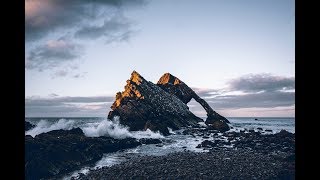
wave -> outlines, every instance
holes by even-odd
[[[74,128],[75,124],[75,121],[73,120],[59,119],[58,121],[54,123],[50,123],[49,121],[45,120],[41,120],[37,123],[35,127],[26,132],[25,135],[30,135],[33,137],[34,137],[39,134],[48,132],[54,130],[62,129],[66,130],[70,130],[70,129]]]
[[[40,120],[33,129],[30,130],[25,133],[27,135],[35,136],[39,134],[48,132],[54,130],[62,129],[67,130],[78,127],[82,129],[86,137],[95,137],[104,136],[111,137],[116,139],[120,139],[129,138],[129,137],[138,139],[145,138],[151,138],[155,139],[164,138],[159,132],[153,132],[148,129],[144,131],[129,131],[128,127],[120,124],[118,119],[120,118],[116,117],[112,120],[106,119],[100,120],[96,122],[86,123],[80,123],[73,120],[60,119],[56,122],[53,123],[46,120]]]
[[[111,120],[106,119],[98,123],[92,124],[88,124],[88,126],[87,127],[83,127],[81,128],[86,136],[89,137],[94,137],[105,136],[122,139],[124,138],[131,137],[131,133],[129,132],[128,128],[120,124],[119,121],[115,120],[111,121]]]
[[[129,131],[129,127],[120,124],[119,122],[119,118],[115,117],[112,121],[108,119],[102,120],[99,124],[87,127],[80,128],[84,131],[84,132],[86,136],[91,137],[107,136],[119,139],[122,139],[130,137],[138,139],[145,138],[163,138],[163,136],[158,132],[155,133],[148,129],[145,131]]]

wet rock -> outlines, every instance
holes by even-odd
[[[284,152],[293,153],[295,148],[295,138],[294,134],[283,130],[284,131],[274,134],[266,134],[264,135],[258,132],[244,133],[239,133],[240,135],[240,139],[235,141],[234,143],[235,147],[241,148],[245,148],[249,147],[264,153],[280,152]]]
[[[213,148],[215,150],[210,150],[209,153],[199,153],[183,152],[175,153],[163,156],[158,156],[154,157],[150,156],[133,159],[129,162],[124,163],[108,168],[104,168],[90,172],[89,174],[80,180],[89,180],[112,179],[132,179],[136,178],[141,179],[295,179],[295,169],[294,162],[285,161],[266,154],[261,153],[244,149],[232,150]]]
[[[214,120],[210,121],[206,121],[207,127],[207,129],[213,130],[217,130],[221,132],[225,132],[229,130],[230,130],[230,128],[226,122],[225,121],[217,120]]]
[[[283,137],[291,137],[295,135],[285,130],[282,130],[278,133],[276,133],[276,136]]]
[[[138,140],[140,141],[139,142],[143,144],[158,144],[163,142],[159,139],[155,139],[143,138]]]
[[[67,173],[77,169],[84,165],[94,163],[102,158],[103,154],[106,153],[115,152],[119,150],[136,147],[142,144],[134,138],[116,139],[109,137],[86,137],[80,128],[75,128],[70,130],[56,130],[40,134],[34,137],[29,135],[25,136],[25,179],[36,179],[47,178]],[[148,144],[153,143],[158,143],[159,140],[153,139],[144,139],[143,142]]]
[[[35,127],[36,126],[27,121],[25,121],[25,131],[27,131]]]
[[[216,143],[208,140],[204,140],[204,141],[197,145],[196,148],[207,147],[205,148],[210,148],[216,146]]]

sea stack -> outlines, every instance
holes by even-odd
[[[116,99],[111,108],[112,109],[109,113],[108,118],[111,119],[118,115],[120,123],[129,127],[131,131],[144,130],[149,129],[153,131],[158,131],[165,135],[170,135],[168,128],[175,130],[179,129],[182,127],[197,126],[197,123],[203,121],[202,119],[194,115],[186,104],[193,98],[202,105],[207,112],[208,116],[206,123],[210,126],[208,122],[209,114],[211,120],[215,119],[221,121],[228,127],[230,127],[225,123],[229,121],[218,114],[202,99],[190,88],[187,85],[177,78],[169,73],[164,74],[156,84],[146,80],[137,72],[133,71],[129,80],[128,79],[124,91],[116,93]],[[225,131],[225,127],[224,129],[221,131]]]

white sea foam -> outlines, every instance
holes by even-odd
[[[198,122],[199,125],[203,127],[207,127],[208,126],[204,123],[206,122]]]
[[[39,134],[48,132],[54,130],[62,129],[67,130],[78,127],[82,129],[86,137],[96,137],[103,136],[112,137],[118,139],[122,139],[130,137],[138,139],[145,138],[165,138],[158,132],[153,132],[148,129],[145,131],[129,131],[129,128],[119,123],[119,118],[117,117],[112,120],[106,119],[101,120],[97,122],[89,122],[91,123],[83,122],[81,123],[77,121],[73,120],[60,119],[54,123],[44,119],[39,121],[34,128],[30,130],[25,133],[26,135],[30,135],[34,137]]]
[[[158,132],[152,132],[152,131],[148,129],[145,131],[129,131],[129,128],[120,124],[119,120],[116,116],[112,121],[108,119],[106,119],[97,124],[90,126],[80,128],[84,131],[84,132],[86,136],[90,137],[94,137],[105,136],[121,139],[129,137],[138,138],[136,139],[147,138],[163,138],[163,136]]]
[[[81,127],[81,128],[86,136],[90,137],[94,137],[105,136],[116,138],[123,139],[123,138],[132,137],[131,131],[130,133],[128,129],[128,128],[120,124],[118,120],[111,121],[111,120],[106,119],[96,124],[90,124],[89,126],[85,127]]]
[[[69,130],[73,128],[75,124],[75,121],[72,120],[60,119],[56,122],[55,123],[51,123],[46,120],[41,120],[35,125],[37,126],[33,128],[26,132],[25,133],[26,135],[30,135],[33,137],[34,137],[39,134],[48,132],[54,130],[62,129],[67,130]]]
[[[90,168],[88,167],[83,167],[82,169],[78,170],[75,171],[70,174],[69,174],[62,178],[62,180],[70,180],[71,178],[75,179],[79,179],[81,173],[82,174],[86,175],[90,172]]]
[[[168,130],[170,134],[176,134],[172,129],[168,127]]]

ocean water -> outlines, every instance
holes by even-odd
[[[69,130],[78,127],[82,129],[85,135],[89,137],[108,136],[121,139],[122,138],[133,137],[138,139],[143,138],[153,138],[162,139],[163,143],[160,145],[149,144],[151,145],[144,145],[118,152],[105,154],[101,160],[91,167],[84,167],[67,175],[63,179],[69,179],[72,177],[77,177],[81,173],[85,174],[89,172],[89,169],[94,169],[117,164],[136,156],[153,155],[157,156],[180,151],[185,151],[206,152],[207,150],[197,148],[195,147],[204,140],[202,137],[194,137],[190,135],[183,135],[180,133],[184,130],[173,131],[169,129],[172,135],[164,137],[159,132],[153,132],[149,130],[145,131],[130,132],[127,127],[121,125],[117,119],[112,120],[112,121],[105,118],[97,117],[79,117],[75,118],[25,118],[25,120],[37,126],[30,130],[25,132],[26,135],[36,136],[36,135],[54,130],[61,129]],[[232,128],[230,131],[238,131],[246,129],[250,130],[252,129],[256,130],[259,127],[265,130],[272,130],[272,132],[263,132],[266,133],[277,133],[283,129],[293,133],[295,132],[295,118],[286,118],[262,117],[257,119],[250,117],[231,117],[226,119],[228,119]],[[206,140],[214,140],[213,136]],[[223,136],[218,138],[226,141]],[[198,124],[205,126],[204,122]]]
[[[275,133],[279,132],[283,129],[288,131],[292,133],[295,133],[295,118],[289,117],[263,117],[257,118],[257,120],[254,119],[256,118],[244,117],[229,117],[231,118],[227,118],[230,122],[232,126],[235,129],[257,129],[258,127],[271,130]]]

